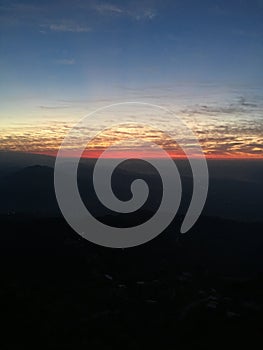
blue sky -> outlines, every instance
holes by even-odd
[[[29,120],[44,123],[50,119],[57,122],[68,120],[74,116],[79,117],[94,107],[99,107],[108,102],[118,102],[135,98],[150,102],[180,106],[181,110],[201,108],[202,104],[214,104],[219,110],[238,103],[242,97],[247,104],[245,110],[251,114],[250,122],[262,123],[260,112],[263,87],[263,0],[193,1],[194,0],[162,1],[157,0],[141,1],[73,1],[0,1],[1,57],[0,61],[1,77],[1,118],[6,130],[17,123],[25,123]],[[225,116],[221,116],[222,123],[226,123]],[[228,115],[230,119],[234,117],[233,112]],[[236,113],[238,122],[241,116]]]

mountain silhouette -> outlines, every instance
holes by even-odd
[[[15,212],[43,214],[48,215],[58,213],[58,207],[56,201],[53,182],[54,176],[54,172],[53,168],[45,166],[35,165],[36,166],[31,166],[2,177],[0,184],[0,191],[1,195],[0,210],[3,212]]]

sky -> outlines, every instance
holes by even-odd
[[[235,0],[207,1],[182,0],[100,1],[96,0],[30,1],[1,1],[0,2],[0,77],[0,150],[55,154],[67,133],[79,119],[97,109],[113,103],[135,101],[155,104],[168,108],[194,132],[207,157],[227,157],[263,158],[263,0]],[[121,141],[122,132],[104,131],[105,121],[111,119],[115,125],[120,116],[105,113],[103,118],[92,117],[82,133],[82,142],[93,133],[101,132],[89,146],[90,156],[95,156],[114,141]],[[176,124],[172,118],[153,123],[180,141]],[[143,130],[149,141],[155,140],[159,134],[148,128]],[[176,154],[178,147],[160,136],[166,148]],[[146,123],[149,118],[136,110],[137,120]],[[131,128],[127,126],[124,131],[129,134]],[[137,136],[133,129],[130,134]]]

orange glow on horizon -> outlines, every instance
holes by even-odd
[[[107,159],[114,158],[112,159],[121,158],[139,158],[142,154],[141,152],[131,151],[119,151],[111,152],[111,156],[104,157],[102,154],[105,150],[94,150],[90,151],[86,151],[82,154],[81,159],[94,159],[103,158]],[[239,159],[263,160],[263,155],[239,154],[234,153],[232,154],[206,154],[204,151],[205,159],[216,159],[220,160],[220,159],[224,160]],[[172,159],[187,159],[187,156],[183,153],[178,154],[171,151],[166,150],[166,151]],[[53,157],[56,157],[58,152],[56,151],[48,152],[42,151],[44,152],[26,152],[28,153],[45,155]],[[162,159],[158,153],[150,152],[145,152],[144,157],[149,159],[153,158]],[[194,159],[198,159],[199,156],[192,155],[191,158]],[[74,152],[71,156],[69,153],[69,158],[74,158]]]

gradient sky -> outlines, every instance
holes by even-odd
[[[55,154],[66,132],[82,117],[97,108],[113,103],[125,101],[136,101],[152,103],[167,107],[176,113],[196,134],[207,156],[238,157],[263,157],[263,0],[240,0],[202,1],[186,0],[112,1],[57,0],[51,1],[0,1],[1,56],[0,63],[1,78],[0,149]],[[115,136],[100,135],[91,147],[94,152],[110,143]],[[98,132],[103,128],[103,124],[93,119],[89,128]],[[177,137],[175,127],[171,119],[166,127]],[[90,132],[88,127],[84,134]]]

